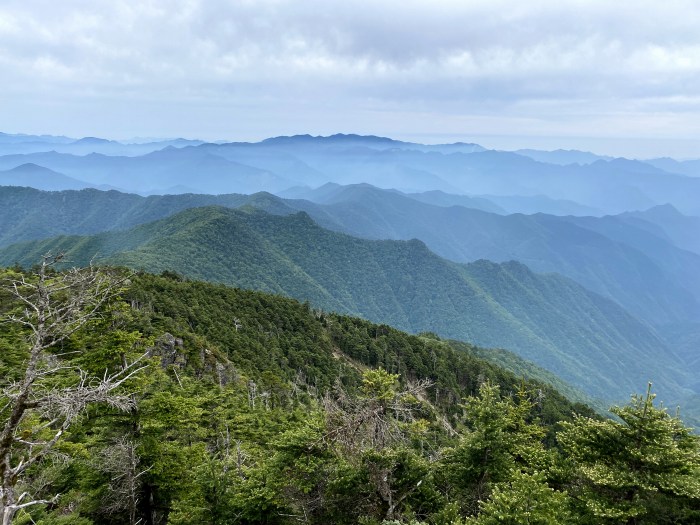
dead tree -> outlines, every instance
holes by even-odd
[[[381,450],[388,446],[405,440],[405,433],[400,423],[414,421],[415,402],[425,397],[425,391],[433,385],[432,380],[422,379],[416,382],[410,383],[403,390],[394,390],[388,395],[381,398],[371,397],[354,397],[349,395],[338,381],[334,392],[328,392],[321,401],[326,415],[328,429],[323,439],[342,448],[347,452],[357,453],[367,449]]]
[[[110,476],[107,493],[102,506],[102,511],[109,514],[125,511],[129,514],[129,525],[137,525],[137,513],[141,488],[141,477],[149,471],[151,467],[141,469],[141,462],[134,442],[126,437],[120,437],[109,446],[102,450],[97,459],[96,468]]]
[[[1,318],[0,323],[20,326],[26,335],[23,343],[26,356],[23,368],[14,380],[0,377],[0,515],[3,525],[10,525],[18,511],[36,505],[54,503],[59,496],[41,497],[32,492],[28,479],[32,469],[38,467],[51,453],[64,434],[91,403],[105,403],[120,410],[133,409],[133,397],[117,391],[127,380],[143,368],[139,360],[125,364],[115,372],[106,371],[101,377],[94,377],[55,353],[61,344],[99,315],[106,304],[115,297],[123,282],[94,267],[56,272],[53,267],[62,261],[62,256],[43,256],[36,272],[27,276],[23,275],[5,280],[1,287],[20,305]],[[74,377],[71,385],[56,380],[60,378]]]
[[[421,411],[426,390],[433,386],[433,381],[425,379],[407,383],[404,389],[399,390],[395,382],[398,376],[378,370],[373,372],[366,372],[364,384],[373,388],[366,389],[364,395],[355,397],[348,395],[340,382],[336,383],[335,391],[327,393],[322,402],[326,417],[326,432],[322,438],[327,444],[340,448],[344,456],[367,469],[369,480],[377,496],[386,504],[385,520],[393,520],[402,503],[422,484],[405,487],[396,487],[396,470],[400,463],[386,456],[387,460],[377,460],[366,454],[371,451],[380,454],[394,445],[407,443],[410,438],[405,423],[416,422],[416,413]],[[369,374],[373,374],[374,382],[368,382]]]

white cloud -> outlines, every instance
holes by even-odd
[[[0,6],[0,76],[4,84],[0,110],[15,120],[14,129],[21,131],[21,117],[41,100],[42,104],[78,106],[85,97],[92,101],[90,114],[100,113],[104,130],[109,128],[110,106],[129,100],[144,107],[155,100],[163,110],[188,115],[189,125],[203,125],[192,117],[200,104],[219,105],[221,117],[249,127],[256,113],[268,122],[268,134],[276,134],[275,116],[319,129],[328,124],[311,119],[333,114],[337,131],[353,131],[352,125],[382,132],[381,121],[358,126],[357,115],[388,115],[432,115],[432,120],[454,129],[456,118],[480,124],[490,116],[503,134],[511,127],[525,135],[529,126],[559,134],[562,114],[571,116],[570,127],[586,129],[606,114],[605,123],[621,133],[639,134],[639,121],[661,134],[684,132],[698,138],[696,98],[700,95],[700,12],[695,1],[620,0],[536,1],[480,0],[476,1],[196,0],[115,0],[110,2],[79,0],[5,0]],[[168,134],[167,130],[145,129],[135,119],[133,134]],[[206,126],[186,132],[190,135],[208,133]],[[420,131],[409,118],[403,125]]]

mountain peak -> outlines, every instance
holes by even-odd
[[[7,171],[7,172],[12,173],[18,174],[27,173],[39,173],[37,172],[46,173],[57,173],[50,169],[31,162],[29,163],[25,163],[18,166]]]
[[[85,137],[75,141],[73,144],[96,145],[112,143],[113,141],[101,138],[95,137]]]
[[[314,143],[321,144],[331,144],[354,143],[360,142],[367,143],[375,143],[390,144],[398,142],[390,138],[371,135],[346,134],[338,133],[333,135],[325,136],[320,135],[314,136],[309,134],[286,136],[281,136],[265,139],[260,143],[269,144],[296,144],[301,143],[310,144]]]
[[[643,213],[657,216],[672,217],[679,217],[684,215],[675,207],[669,203],[659,205],[655,206],[648,209]]]

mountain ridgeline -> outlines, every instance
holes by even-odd
[[[491,150],[469,143],[426,145],[383,138],[352,135],[314,136],[276,137],[256,143],[239,142],[218,144],[181,141],[161,141],[142,146],[90,141],[69,145],[48,141],[43,147],[22,142],[0,144],[0,170],[10,170],[28,164],[40,166],[79,181],[87,187],[109,187],[140,193],[251,193],[259,191],[281,192],[295,186],[316,187],[327,182],[353,184],[371,181],[379,187],[399,189],[410,192],[442,191],[447,193],[494,196],[503,199],[494,204],[507,208],[522,199],[531,204],[510,211],[533,211],[532,202],[556,204],[561,213],[576,213],[586,210],[598,215],[640,210],[669,203],[685,214],[700,215],[700,181],[690,163],[650,163],[621,159],[596,158],[593,162],[565,164],[551,155],[522,154]],[[22,176],[18,173],[13,180],[4,179],[4,184],[22,185]],[[555,207],[537,209],[554,213]],[[57,189],[52,187],[37,186],[41,189]]]
[[[347,135],[274,137],[255,143],[212,143],[181,139],[115,140],[0,134],[0,522],[45,525],[170,525],[251,523],[290,524],[440,525],[657,523],[700,523],[700,438],[687,424],[700,424],[700,161],[616,159],[576,150],[497,152],[468,142],[427,145],[374,136]]]
[[[516,260],[539,272],[555,272],[569,277],[590,290],[616,301],[634,315],[663,330],[666,325],[700,322],[700,253],[693,250],[695,218],[684,216],[671,207],[666,214],[655,209],[642,213],[594,218],[565,217],[541,214],[529,215],[504,215],[453,204],[458,201],[468,205],[474,201],[459,196],[443,201],[441,206],[420,201],[426,194],[407,195],[363,184],[351,186],[327,185],[312,192],[296,193],[309,199],[283,199],[264,193],[249,195],[171,195],[143,197],[131,194],[85,190],[78,192],[41,192],[27,188],[0,188],[0,223],[6,227],[0,232],[0,245],[63,234],[87,234],[126,228],[165,217],[187,208],[209,205],[220,205],[228,207],[253,206],[275,214],[288,214],[304,211],[325,228],[369,239],[419,239],[440,256],[458,262],[469,262],[484,259],[500,262]]]
[[[357,318],[319,311],[304,303],[275,295],[186,280],[170,271],[159,276],[143,273],[127,274],[106,267],[98,273],[120,286],[120,291],[83,326],[69,334],[34,384],[39,394],[49,390],[73,400],[79,378],[119,373],[125,362],[137,359],[144,368],[132,375],[120,390],[129,410],[94,402],[56,443],[61,461],[40,457],[10,488],[20,490],[31,485],[37,504],[17,509],[16,522],[116,525],[139,522],[169,525],[251,523],[291,525],[301,516],[309,524],[406,523],[457,525],[493,523],[507,509],[518,515],[522,498],[538,498],[533,514],[540,522],[595,524],[610,511],[632,515],[640,525],[656,523],[660,515],[670,523],[692,524],[700,511],[700,494],[693,492],[700,451],[700,441],[682,423],[654,405],[653,395],[639,396],[615,411],[621,421],[603,420],[584,405],[572,403],[546,384],[527,380],[478,357],[488,350],[441,340],[433,334],[411,335]],[[0,332],[0,372],[10,380],[22,378],[29,328],[17,325]],[[46,415],[30,405],[12,452],[31,454],[36,444],[26,439],[35,432],[46,432]],[[0,287],[0,315],[21,310],[25,303]],[[0,270],[0,279],[37,285],[38,273]],[[50,273],[44,284],[65,290],[74,273]],[[587,473],[593,467],[605,468],[607,482]],[[616,476],[629,480],[635,466],[645,472],[622,485]],[[636,504],[631,510],[625,498],[632,489]],[[54,307],[68,299],[59,294],[50,299]],[[615,451],[621,458],[610,465],[609,452]]]
[[[291,207],[307,211],[319,224],[360,237],[379,239],[421,239],[434,252],[450,260],[465,262],[486,259],[498,262],[518,260],[537,272],[556,272],[571,278],[591,290],[613,299],[637,316],[656,326],[676,322],[700,320],[700,254],[687,251],[688,243],[675,244],[656,223],[658,214],[646,212],[635,223],[627,216],[585,217],[563,217],[543,214],[527,215],[502,215],[455,205],[437,206],[419,202],[410,196],[365,185],[323,188],[306,194],[317,206],[298,200],[286,202]],[[677,213],[677,224],[687,220],[685,231],[692,230],[693,219]],[[679,228],[666,228],[672,231],[684,231]]]
[[[253,208],[238,210],[216,207],[189,209],[167,218],[124,231],[104,233],[89,237],[64,237],[14,245],[0,251],[0,263],[30,265],[46,252],[65,252],[72,264],[85,265],[99,253],[99,261],[153,272],[176,271],[188,277],[287,295],[325,309],[352,314],[414,332],[432,331],[444,337],[464,340],[484,346],[506,348],[550,370],[588,394],[605,400],[624,399],[633,388],[653,378],[665,399],[676,401],[690,395],[682,363],[644,323],[639,322],[616,304],[559,275],[537,275],[521,264],[480,261],[466,265],[450,262],[435,255],[420,241],[370,241],[322,229],[304,213],[282,216],[271,215]]]

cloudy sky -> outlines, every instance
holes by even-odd
[[[660,155],[700,158],[700,4],[695,0],[551,0],[367,1],[303,0],[1,0],[0,5],[0,130],[5,132],[44,133],[121,138],[144,136],[253,140],[281,134],[354,132],[427,142],[474,141],[492,147],[511,149],[520,147],[589,149],[602,153],[644,157]]]

